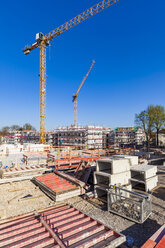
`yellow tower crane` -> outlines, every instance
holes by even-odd
[[[74,102],[74,126],[77,126],[77,99],[79,92],[81,88],[85,82],[94,65],[95,63],[95,61],[93,60],[91,65],[88,71],[82,81],[76,93],[76,94],[73,95],[73,99],[72,102]]]
[[[25,55],[29,54],[32,50],[39,47],[40,49],[40,143],[46,144],[46,49],[49,44],[50,46],[49,42],[54,38],[84,21],[112,5],[120,0],[103,0],[97,4],[78,15],[72,19],[45,35],[44,36],[41,32],[36,34],[36,42],[30,46],[26,46],[23,50],[23,51]]]

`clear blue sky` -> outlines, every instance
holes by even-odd
[[[61,125],[71,125],[74,119],[72,98],[89,67],[93,59],[97,62],[80,92],[78,102],[78,123],[82,125],[90,124],[101,125],[108,127],[125,126],[134,125],[134,118],[135,114],[146,108],[148,104],[156,104],[165,105],[164,95],[165,91],[165,13],[165,0],[120,0],[119,2],[79,25],[52,40],[50,49],[47,50],[47,131]],[[1,113],[0,128],[6,125],[30,123],[39,129],[39,49],[35,49],[29,55],[25,56],[22,51],[26,43],[30,45],[35,42],[35,34],[41,31],[45,34],[69,20],[86,9],[99,2],[98,0],[67,0],[59,1],[55,0],[33,1],[9,0],[0,2],[0,30],[1,34],[0,45],[0,75],[1,95],[0,99]]]

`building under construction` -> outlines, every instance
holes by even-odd
[[[133,146],[138,147],[144,145],[145,141],[145,134],[143,130],[139,127],[119,127],[112,130],[111,131],[108,135],[108,142],[107,140],[108,146],[126,147],[131,147]]]
[[[106,128],[99,126],[78,126],[73,125],[65,127],[60,127],[56,130],[47,132],[46,139],[47,143],[51,146],[74,146],[78,149],[85,149],[83,148],[92,149],[104,149],[112,147],[138,147],[144,145],[145,141],[145,133],[141,128],[137,127],[122,127],[113,129],[111,128]],[[23,131],[10,131],[8,136],[3,139],[3,143],[13,144],[18,145],[16,144],[21,144],[30,143],[35,144],[39,143],[39,132],[35,131],[29,131],[25,130]]]
[[[109,133],[111,129],[109,128],[104,128],[100,126],[69,126],[67,127],[59,127],[55,132],[53,145],[62,146],[77,146],[78,149],[88,148],[89,149],[103,148],[107,148],[108,144],[108,140],[107,138]]]

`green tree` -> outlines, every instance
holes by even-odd
[[[141,114],[136,114],[135,117],[135,121],[136,125],[140,126],[144,131],[145,133],[147,144],[147,148],[148,152],[150,150],[151,136],[153,129],[153,116],[151,114],[151,110],[150,106],[147,108],[148,109],[141,112],[139,113]]]
[[[23,129],[26,130],[37,130],[29,123],[27,123],[23,125]]]
[[[153,119],[153,123],[154,127],[156,130],[156,145],[158,148],[159,144],[159,131],[164,127],[165,123],[165,108],[163,106],[157,105],[156,106],[150,105],[151,115]]]
[[[6,136],[9,135],[10,127],[8,126],[3,127],[0,131],[0,135],[2,136]]]
[[[19,131],[21,127],[18,125],[13,125],[9,128],[13,131]]]

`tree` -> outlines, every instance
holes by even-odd
[[[9,128],[13,131],[19,131],[21,127],[18,125],[13,125]]]
[[[147,150],[149,151],[150,148],[151,136],[153,129],[153,116],[151,114],[151,110],[150,105],[147,109],[147,110],[142,111],[140,114],[136,114],[135,117],[135,121],[136,125],[140,126],[143,129],[145,133],[147,144]]]
[[[23,125],[23,129],[26,130],[36,130],[31,124],[27,123]]]
[[[159,132],[165,124],[165,108],[163,106],[157,105],[156,106],[150,105],[151,115],[152,115],[154,128],[156,129],[156,145],[158,148],[159,144]]]
[[[9,135],[10,127],[8,126],[3,127],[0,131],[0,135],[2,136],[6,136]]]

